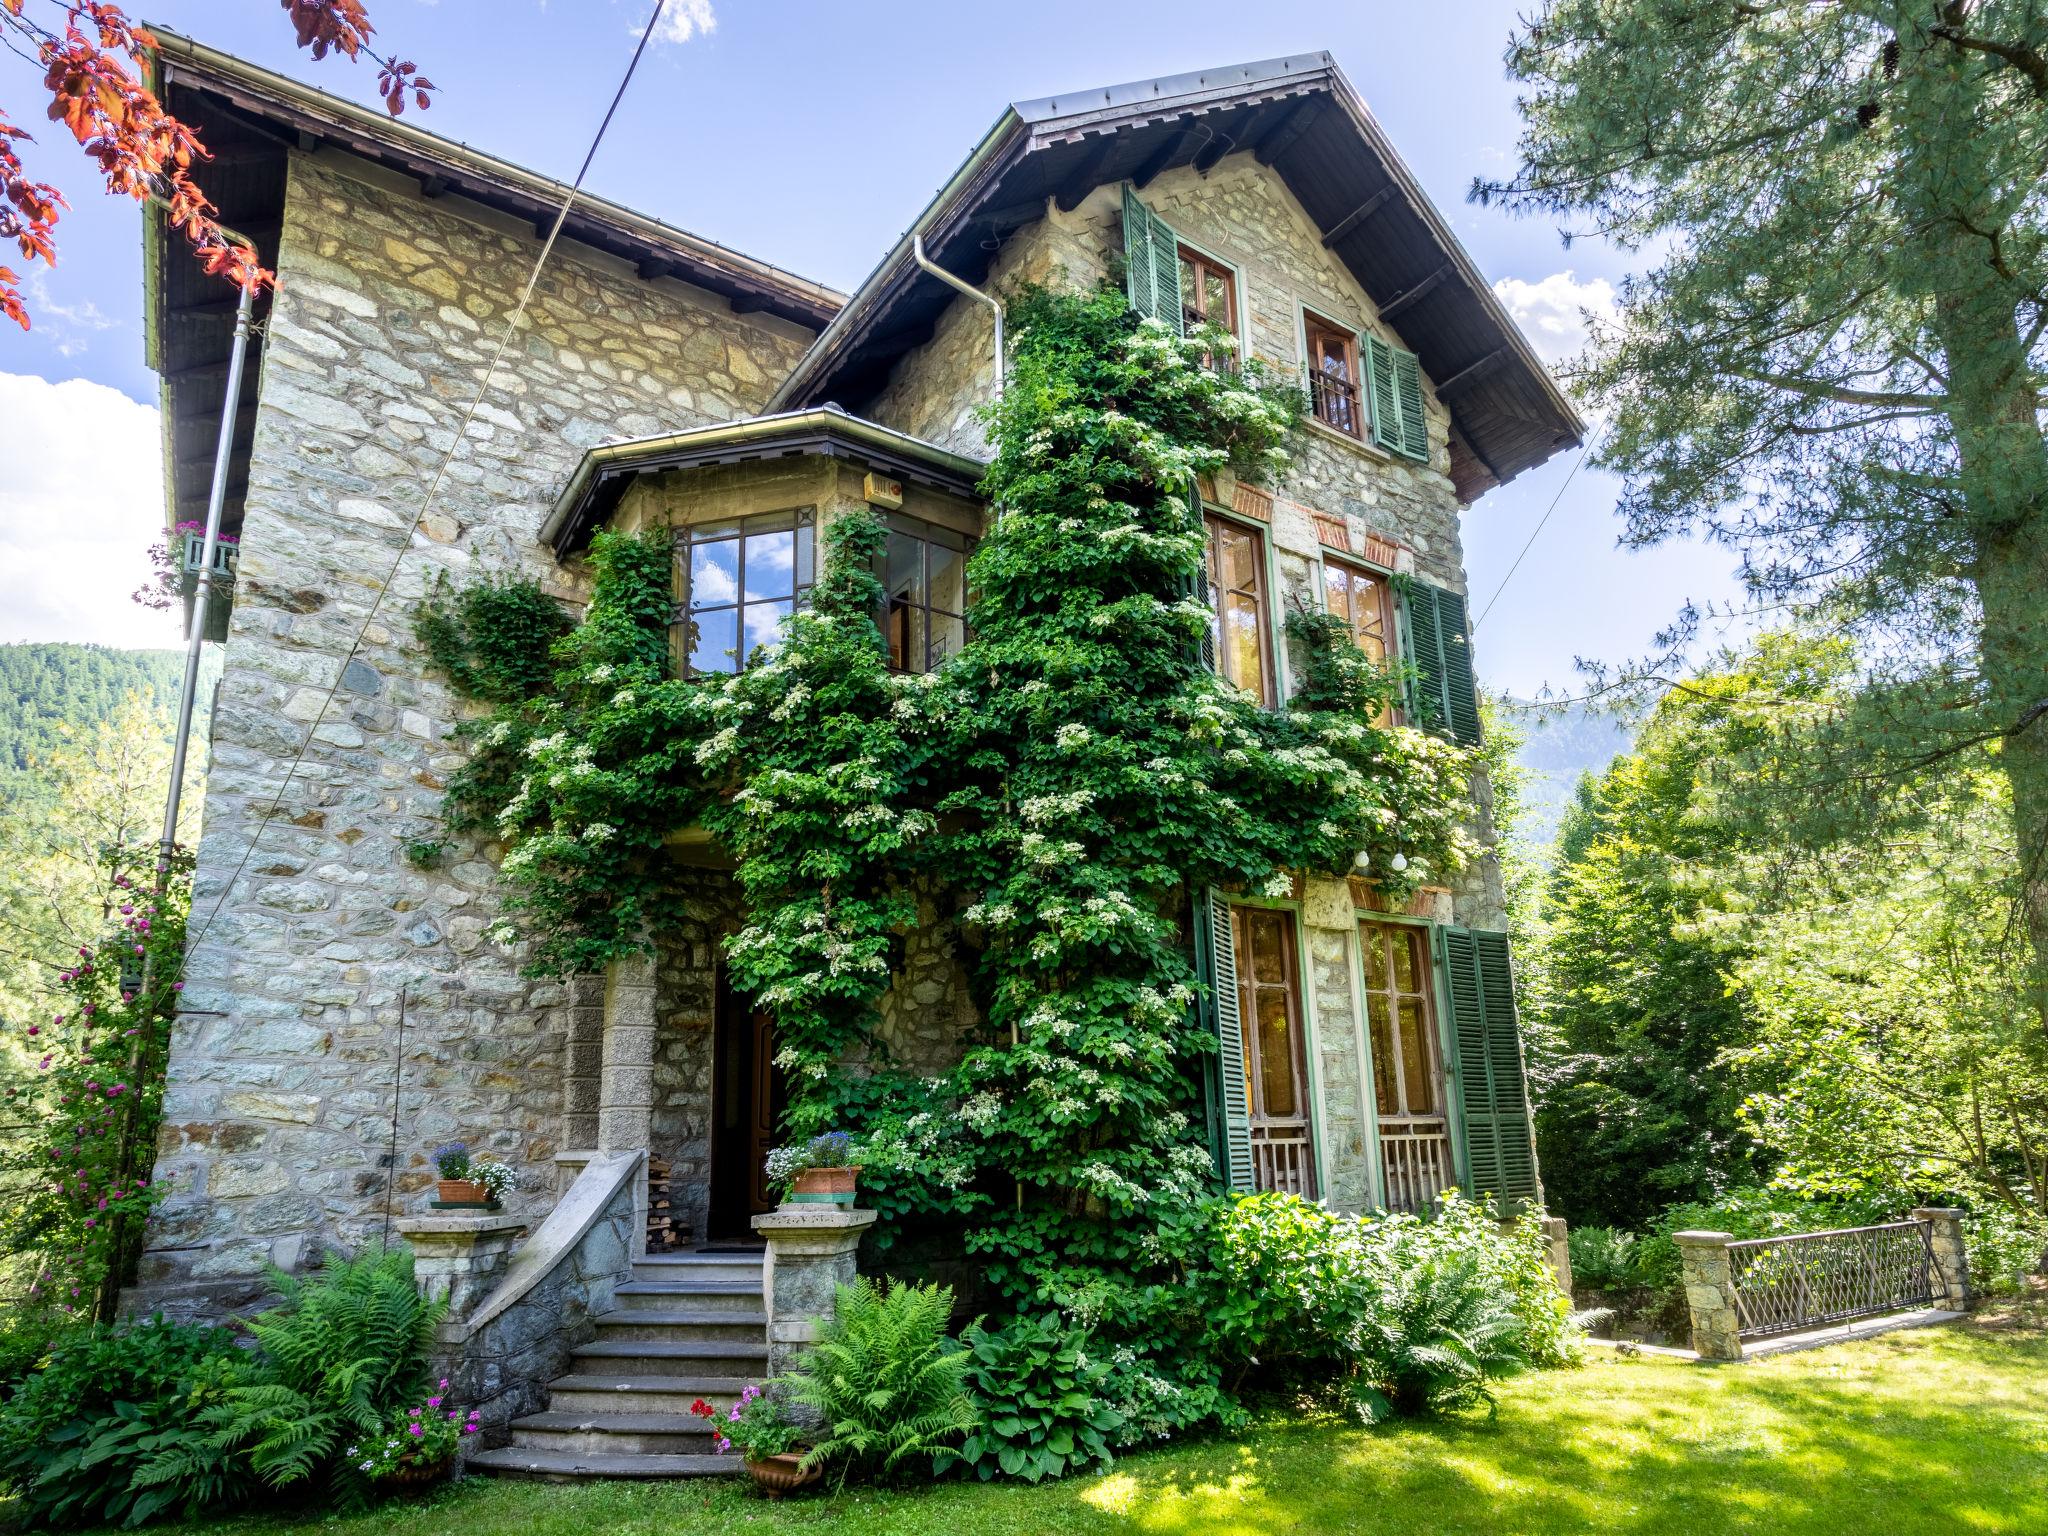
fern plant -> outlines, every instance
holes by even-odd
[[[386,1416],[425,1391],[427,1355],[447,1303],[424,1299],[416,1289],[411,1255],[399,1251],[328,1261],[317,1274],[303,1280],[272,1269],[270,1277],[283,1302],[246,1323],[261,1349],[264,1370],[258,1381],[233,1389],[201,1418],[221,1448],[237,1451],[260,1476],[276,1487],[301,1482],[335,1460],[335,1450],[347,1433],[372,1433]]]
[[[963,1382],[972,1357],[945,1334],[954,1299],[950,1288],[899,1283],[884,1289],[863,1277],[836,1290],[836,1315],[821,1324],[818,1338],[784,1383],[792,1399],[821,1417],[820,1435],[801,1460],[805,1469],[834,1465],[838,1488],[854,1476],[895,1477],[949,1449],[979,1421]]]
[[[1368,1423],[1395,1415],[1496,1405],[1489,1380],[1523,1369],[1529,1364],[1521,1322],[1510,1299],[1493,1283],[1475,1257],[1461,1252],[1421,1258],[1411,1252],[1384,1266],[1380,1278],[1384,1289],[1361,1319],[1354,1344],[1361,1372],[1353,1384],[1353,1398]]]

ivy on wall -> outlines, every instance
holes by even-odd
[[[775,654],[734,677],[676,678],[668,650],[672,555],[665,532],[596,538],[592,602],[577,628],[547,637],[554,672],[543,683],[526,657],[494,658],[477,628],[489,605],[546,636],[548,599],[533,588],[435,594],[418,626],[434,660],[490,713],[462,728],[474,756],[449,787],[447,832],[503,842],[507,921],[540,972],[589,971],[647,946],[658,917],[666,834],[701,823],[734,861],[748,922],[725,946],[735,985],[774,1013],[798,1135],[834,1123],[866,1133],[868,1178],[885,1213],[948,1213],[1013,1300],[1056,1298],[1118,1320],[1142,1350],[1167,1335],[1176,1256],[1215,1184],[1200,1115],[1202,1065],[1216,1043],[1196,1022],[1188,895],[1212,884],[1280,892],[1290,869],[1349,874],[1358,860],[1395,897],[1463,861],[1467,754],[1431,735],[1375,723],[1406,679],[1371,662],[1326,615],[1288,616],[1300,686],[1283,709],[1263,709],[1205,666],[1205,535],[1193,477],[1225,468],[1254,481],[1283,466],[1302,403],[1292,386],[1203,366],[1225,340],[1133,317],[1119,289],[1081,293],[1027,292],[1012,302],[1013,372],[988,419],[996,454],[982,488],[994,511],[969,564],[971,639],[936,674],[890,674],[878,626],[880,522],[863,510],[831,518],[819,583]],[[948,893],[985,1023],[951,1077],[919,1080],[896,1068],[872,1033],[894,939],[916,919],[909,882],[920,877]]]

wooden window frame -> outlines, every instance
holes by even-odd
[[[1279,696],[1276,647],[1272,629],[1271,604],[1271,577],[1268,542],[1265,528],[1224,515],[1205,506],[1203,512],[1205,539],[1204,589],[1211,609],[1217,675],[1255,697],[1262,707],[1273,708]],[[1217,579],[1220,574],[1216,530],[1221,528],[1247,535],[1255,541],[1258,590],[1255,595],[1260,656],[1260,677],[1257,692],[1248,689],[1225,673],[1226,637],[1223,625],[1222,590]]]
[[[1303,305],[1300,310],[1303,367],[1310,397],[1309,419],[1353,443],[1368,445],[1369,382],[1361,374],[1362,351],[1359,334],[1354,328],[1346,327]],[[1329,377],[1318,365],[1315,342],[1320,334],[1341,344],[1350,390],[1350,427],[1333,420],[1326,413],[1326,387],[1318,381]]]
[[[1274,1187],[1257,1179],[1259,1145],[1272,1143],[1258,1135],[1264,1107],[1263,1057],[1259,1039],[1257,1002],[1260,990],[1278,991],[1285,1002],[1292,1059],[1289,1065],[1297,1097],[1296,1112],[1284,1119],[1299,1123],[1304,1152],[1299,1155],[1300,1195],[1315,1200],[1321,1187],[1320,1139],[1317,1133],[1318,1089],[1310,1040],[1300,917],[1292,908],[1255,903],[1231,903],[1230,908],[1247,1110],[1253,1123],[1254,1180],[1262,1190]],[[1267,979],[1256,974],[1255,946],[1249,943],[1248,922],[1261,917],[1277,919],[1281,925],[1282,976]]]
[[[963,646],[969,635],[966,619],[968,601],[965,568],[977,542],[975,536],[930,519],[898,511],[883,512],[882,520],[891,539],[898,535],[914,540],[920,547],[922,601],[900,605],[904,611],[915,610],[924,614],[925,652],[922,665],[897,666],[892,659],[889,669],[909,676],[936,670],[932,650],[932,616],[959,620]],[[934,532],[944,533],[961,541],[961,607],[959,612],[936,607],[931,600],[930,575]],[[884,585],[883,606],[878,618],[886,646],[893,648],[890,624],[898,608],[888,590],[887,565],[889,545],[887,539],[877,556],[877,575]]]
[[[1380,590],[1380,626],[1383,649],[1379,664],[1383,667],[1398,665],[1405,655],[1397,597],[1393,583],[1393,573],[1368,561],[1334,556],[1325,551],[1322,557],[1322,592],[1326,613],[1332,612],[1328,576],[1329,567],[1335,566],[1357,576],[1373,577]],[[1406,718],[1397,698],[1389,704],[1379,723],[1383,725],[1399,724]],[[1347,617],[1346,622],[1355,646],[1359,638],[1355,618]]]
[[[1447,1014],[1434,925],[1372,911],[1355,911],[1358,1045],[1367,1074],[1362,1097],[1370,1109],[1376,1178],[1386,1208],[1421,1213],[1461,1180],[1466,1152],[1462,1097],[1451,1043],[1444,1034]],[[1407,1106],[1406,1056],[1399,1024],[1399,1003],[1418,1000],[1422,1010],[1421,1038],[1426,1042],[1437,1105],[1433,1112],[1415,1112]],[[1401,990],[1389,955],[1386,987],[1373,988],[1367,947],[1394,934],[1410,945],[1417,966],[1413,990]],[[1373,1005],[1376,998],[1386,1006],[1393,1061],[1382,1064],[1373,1049]],[[1383,1113],[1379,1103],[1384,1064],[1391,1072],[1397,1111]]]
[[[731,676],[747,669],[751,649],[745,646],[747,607],[782,601],[781,597],[747,599],[745,553],[750,524],[786,522],[786,530],[796,534],[792,552],[790,612],[808,607],[809,595],[817,581],[818,515],[815,506],[802,506],[705,519],[676,526],[673,567],[675,604],[670,618],[671,652],[677,675],[684,677]],[[698,546],[729,541],[737,545],[734,601],[693,608],[691,594],[691,554]],[[733,613],[737,652],[732,670],[694,667],[690,662],[690,633],[695,613]],[[736,531],[713,538],[699,537],[705,531],[732,525]],[[780,528],[757,527],[751,531],[762,533],[786,531]]]
[[[1184,281],[1182,286],[1181,299],[1184,334],[1192,317],[1194,323],[1216,324],[1231,335],[1233,353],[1228,366],[1235,368],[1244,355],[1244,288],[1241,268],[1211,254],[1180,237],[1177,241],[1177,259],[1191,265],[1206,294],[1207,284],[1205,274],[1214,274],[1228,284],[1229,312],[1227,323],[1220,323],[1194,309]],[[1205,359],[1212,368],[1218,364],[1216,359]]]

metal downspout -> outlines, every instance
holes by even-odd
[[[998,400],[1002,397],[1006,360],[1004,337],[1004,311],[1001,302],[992,295],[969,284],[959,277],[934,263],[928,256],[922,244],[921,234],[913,233],[912,258],[922,270],[938,278],[963,295],[989,306],[994,319],[994,344],[995,358],[994,397]]]
[[[202,649],[215,577],[214,567],[229,470],[253,303],[251,289],[244,287],[239,298],[228,366],[220,432],[216,450],[177,717],[170,780],[156,866],[156,890],[161,895],[167,883],[174,849]]]

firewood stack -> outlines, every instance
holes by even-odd
[[[675,1221],[671,1199],[671,1164],[666,1160],[650,1154],[648,1162],[648,1210],[646,1251],[651,1254],[673,1251],[686,1246],[689,1238],[689,1228]]]

